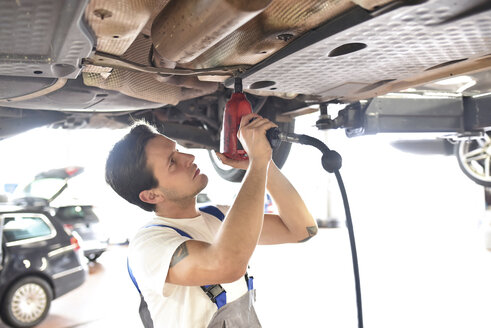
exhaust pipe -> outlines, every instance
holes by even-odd
[[[154,48],[164,61],[168,61],[180,63],[189,63],[231,33],[260,13],[270,4],[272,0],[175,0],[171,0],[164,9],[155,19],[151,28],[151,36]]]

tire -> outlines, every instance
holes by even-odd
[[[31,276],[23,278],[10,287],[6,293],[1,311],[3,321],[13,327],[19,328],[34,327],[44,320],[48,313],[53,296],[53,292],[50,285],[44,280],[38,277]]]
[[[224,179],[231,182],[241,182],[245,174],[245,170],[236,169],[222,164],[218,158],[213,150],[209,150],[209,155],[213,166],[218,175]],[[282,168],[286,161],[288,157],[291,147],[291,143],[282,142],[279,147],[273,150],[272,158],[275,164],[280,168]],[[289,122],[283,122],[277,123],[281,131],[285,132],[290,133],[294,131],[294,121]]]
[[[490,132],[484,133],[482,138],[466,140],[467,141],[460,141],[457,145],[455,151],[458,162],[461,169],[465,175],[477,184],[487,187],[491,187],[491,141]]]

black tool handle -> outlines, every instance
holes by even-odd
[[[274,127],[275,128],[271,128],[266,131],[266,136],[272,148],[273,149],[278,148],[281,143],[281,141],[279,137],[280,131],[278,128]]]
[[[271,128],[266,131],[266,136],[272,148],[273,149],[277,148],[281,143],[281,139],[279,138],[280,130],[276,127],[272,128]],[[249,122],[249,123],[255,120],[258,117],[253,117]]]

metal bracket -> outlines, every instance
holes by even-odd
[[[227,76],[235,76],[252,66],[248,65],[244,65],[224,66],[211,68],[197,69],[182,69],[178,68],[174,69],[147,66],[126,60],[120,58],[106,53],[96,52],[93,56],[84,59],[82,64],[96,66],[122,69],[132,71],[173,76],[171,75],[188,76],[210,75]]]
[[[371,99],[365,104],[360,102],[352,103],[338,113],[337,117],[332,119],[326,115],[316,122],[316,126],[320,129],[328,129],[345,128],[348,136],[358,136],[367,134],[388,133],[446,132],[453,133],[460,138],[468,138],[479,137],[479,132],[491,128],[491,95],[472,97],[421,97],[404,98],[380,97]]]
[[[327,113],[327,108],[323,108],[323,104],[321,104],[321,115],[319,119],[316,123],[316,127],[321,130],[328,129],[335,129],[339,128],[352,129],[356,129],[361,127],[363,123],[364,108],[360,102],[356,102],[349,105],[345,108],[339,111],[337,117],[333,119]]]

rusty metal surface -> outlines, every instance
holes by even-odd
[[[91,0],[85,11],[85,18],[89,25],[97,36],[97,50],[103,52],[115,55],[122,55],[130,46],[134,41],[150,19],[158,13],[166,5],[169,0],[133,0],[129,1],[119,0]]]
[[[99,66],[91,65],[84,65],[82,72],[89,73],[110,73],[112,70],[112,68],[108,67]]]
[[[105,73],[83,73],[84,83],[89,86],[95,86],[103,89],[116,90],[128,96],[165,104],[177,104],[179,101],[196,97],[214,92],[219,85],[215,83],[211,83],[201,82],[194,78],[199,84],[199,89],[195,83],[190,87],[184,87],[171,83],[162,80],[158,75],[144,72],[137,72],[114,68],[109,76]],[[140,34],[121,58],[143,65],[149,65],[149,53],[152,45],[150,39]]]
[[[285,46],[304,33],[358,4],[366,8],[372,8],[391,0],[257,0],[248,2],[237,0],[200,0],[208,10],[196,5],[196,1],[170,0],[91,0],[85,11],[86,20],[97,36],[97,51],[119,56],[124,59],[150,67],[154,65],[161,67],[174,68],[179,60],[177,67],[198,69],[241,64],[252,65],[256,64]],[[110,72],[106,69],[98,69],[94,66],[87,68],[84,74],[84,81],[87,85],[119,91],[129,96],[162,103],[175,104],[180,101],[213,92],[217,87],[216,81],[225,81],[218,76],[209,75],[185,78],[165,77],[143,72],[131,72],[121,68],[115,68]],[[295,93],[278,91],[279,96],[292,95]],[[151,39],[155,47],[152,55]],[[268,4],[267,8],[257,15],[259,11]],[[216,24],[219,20],[222,24]],[[188,63],[182,63],[194,59]]]
[[[216,65],[255,64],[266,58],[305,32],[317,26],[327,20],[354,6],[352,2],[348,0],[308,0],[304,1],[292,0],[273,0],[266,10],[244,25],[190,63],[184,66],[197,68],[210,67]]]
[[[151,31],[151,36],[156,52],[166,59],[175,62],[186,63],[191,61],[241,26],[256,16],[270,4],[271,0],[251,0],[247,1],[227,0],[172,0],[154,20]]]
[[[100,52],[95,52],[90,58],[86,58],[83,62],[91,66],[96,66],[100,67],[125,69],[134,71],[143,72],[154,74],[162,74],[176,76],[187,76],[210,75],[214,75],[231,77],[236,74],[244,71],[251,66],[241,65],[201,69],[191,69],[175,68],[157,67],[150,65],[144,65],[116,56]]]

